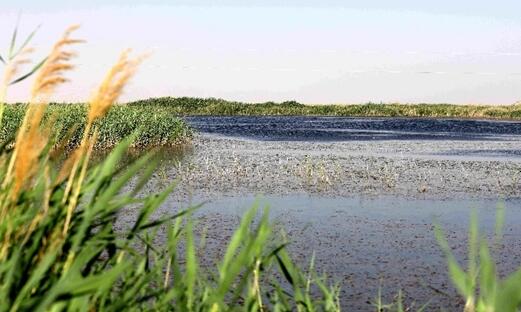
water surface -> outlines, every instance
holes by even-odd
[[[446,307],[450,309],[457,307],[460,301],[446,274],[446,261],[434,236],[434,224],[438,224],[443,230],[458,260],[463,263],[466,258],[467,235],[471,212],[475,211],[479,219],[481,233],[492,240],[495,233],[497,207],[502,207],[506,217],[503,232],[503,243],[494,253],[499,265],[499,272],[503,275],[512,271],[520,265],[521,253],[521,199],[478,199],[474,198],[449,200],[406,199],[386,196],[369,197],[326,197],[298,194],[283,196],[227,196],[211,200],[205,204],[197,214],[208,238],[208,244],[219,252],[224,249],[224,238],[229,237],[242,215],[256,203],[263,207],[269,206],[271,219],[277,231],[281,231],[290,243],[289,248],[294,258],[305,266],[314,254],[318,270],[329,274],[333,280],[339,282],[342,288],[341,302],[343,307],[358,310],[368,310],[380,286],[385,299],[391,300],[399,289],[403,290],[408,304],[431,302],[431,308]],[[202,202],[196,196],[193,202]]]
[[[200,132],[261,140],[310,141],[345,141],[368,140],[502,140],[519,139],[521,135],[521,122],[515,121],[458,119],[414,118],[378,118],[292,116],[195,116],[186,118],[187,122]]]
[[[211,198],[198,213],[201,233],[207,235],[208,253],[217,259],[243,215],[255,201],[270,208],[270,217],[276,228],[290,243],[289,248],[294,258],[305,267],[314,253],[318,270],[328,274],[342,286],[341,304],[348,310],[372,310],[371,304],[380,287],[386,300],[391,301],[399,290],[403,291],[407,304],[431,302],[429,311],[443,307],[449,310],[461,309],[461,302],[446,273],[446,261],[434,236],[434,224],[440,224],[458,260],[465,264],[467,249],[467,234],[472,210],[478,215],[481,233],[491,239],[495,229],[497,206],[504,206],[505,220],[502,243],[494,252],[502,276],[521,266],[521,198],[501,198],[494,194],[519,194],[508,189],[517,187],[518,164],[521,160],[521,122],[510,121],[406,118],[288,117],[245,116],[241,117],[188,117],[187,121],[205,137],[205,143],[195,149],[193,156],[205,170],[197,173],[226,185],[217,186],[222,193],[207,195],[204,189],[196,190],[201,193],[190,200],[195,203]],[[271,190],[268,186],[291,184],[293,180],[283,175],[285,166],[277,166],[283,159],[296,168],[302,164],[290,162],[301,154],[317,158],[318,164],[324,161],[325,166],[338,163],[338,181],[347,181],[352,173],[367,167],[369,174],[356,177],[353,183],[378,190],[367,195],[334,196],[310,195],[297,190],[291,194],[258,196],[233,191],[230,185],[237,187],[254,185]],[[400,178],[396,184],[411,191],[403,193],[416,196],[387,196],[393,189],[378,187],[379,177],[389,173]],[[457,189],[457,199],[450,196],[437,197],[429,193],[439,189],[445,195]],[[187,201],[167,203],[167,209],[187,205]],[[419,186],[426,184],[425,192],[429,199],[423,199]],[[354,168],[342,166],[343,162],[357,164]],[[253,175],[260,166],[263,171]],[[213,183],[207,183],[208,189],[212,189]]]

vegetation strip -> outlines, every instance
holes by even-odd
[[[427,104],[382,104],[372,103],[348,105],[307,105],[292,101],[288,101],[280,103],[271,102],[259,103],[248,103],[229,101],[214,98],[162,97],[137,101],[128,103],[129,106],[150,108],[150,107],[166,109],[174,115],[210,115],[223,116],[246,115],[275,115],[336,116],[371,117],[428,117],[451,118],[482,118],[505,119],[521,119],[521,105],[508,105],[502,106],[480,105]]]
[[[453,118],[466,118],[521,119],[521,105],[499,106],[487,106],[436,104],[377,104],[373,103],[350,105],[306,105],[293,101],[278,103],[271,102],[250,104],[213,98],[164,97],[142,100],[114,106],[103,120],[95,122],[100,132],[95,148],[110,148],[137,130],[138,134],[132,146],[139,148],[158,146],[174,146],[186,143],[192,139],[193,131],[180,116],[198,115],[203,116],[245,116],[256,115],[265,116],[269,115],[280,116],[317,116],[422,117]],[[70,148],[79,144],[84,130],[85,121],[87,117],[88,105],[79,103],[69,104],[65,103],[49,105],[44,119],[51,119],[59,140],[66,138]],[[0,142],[6,142],[13,138],[25,114],[26,105],[22,104],[5,105],[2,122],[0,129]]]

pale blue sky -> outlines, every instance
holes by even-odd
[[[426,1],[386,0],[346,1],[333,0],[325,1],[302,0],[298,1],[210,1],[206,0],[178,1],[157,0],[153,1],[72,1],[58,0],[40,1],[18,0],[0,4],[0,27],[5,30],[13,28],[18,12],[22,11],[22,30],[26,32],[41,22],[42,29],[33,43],[43,54],[67,25],[81,22],[82,28],[77,34],[89,42],[77,48],[80,55],[77,71],[70,75],[73,81],[56,95],[56,100],[81,100],[86,98],[122,49],[130,47],[143,52],[152,51],[153,55],[143,66],[126,93],[125,100],[155,96],[209,96],[248,101],[286,100],[293,99],[306,103],[354,103],[370,101],[383,102],[436,102],[510,104],[521,99],[521,6],[521,1]],[[11,100],[24,100],[27,86],[21,85],[11,91]],[[3,30],[0,34],[0,51],[6,51],[10,33]]]

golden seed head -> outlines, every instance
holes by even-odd
[[[125,86],[136,71],[139,64],[143,61],[146,56],[140,56],[133,59],[129,59],[130,50],[126,50],[121,54],[117,63],[110,69],[102,83],[90,101],[90,108],[88,116],[88,124],[92,124],[96,120],[103,117],[122,93]]]
[[[35,103],[46,102],[48,96],[60,85],[68,80],[63,76],[66,71],[70,70],[74,67],[69,61],[75,56],[74,52],[64,50],[69,46],[75,44],[84,42],[83,40],[71,39],[71,34],[80,27],[75,25],[67,29],[60,40],[54,45],[50,53],[35,79],[32,91],[32,102]]]
[[[16,56],[12,62],[8,63],[5,70],[4,77],[4,81],[3,83],[7,86],[14,78],[19,72],[21,67],[24,65],[31,63],[31,59],[29,57],[30,54],[34,52],[34,49],[30,48],[25,48]]]
[[[38,167],[39,158],[42,152],[49,140],[49,127],[41,128],[41,124],[46,107],[48,97],[55,90],[57,86],[68,80],[63,76],[64,72],[73,68],[69,61],[75,54],[69,51],[64,51],[67,46],[81,42],[80,40],[70,38],[72,32],[76,30],[79,26],[72,26],[67,29],[62,37],[53,47],[45,62],[36,76],[31,95],[31,103],[28,108],[15,142],[14,165],[14,183],[13,196],[17,196],[20,191],[33,177]]]
[[[17,151],[14,172],[14,184],[13,195],[17,195],[26,183],[31,180],[38,166],[38,160],[41,153],[48,141],[49,137],[48,130],[44,131],[40,130],[40,121],[42,120],[45,109],[44,105],[30,105],[26,113],[29,117],[29,123],[22,131],[16,142],[16,147]]]

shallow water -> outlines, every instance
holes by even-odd
[[[188,122],[203,134],[201,143],[196,145],[191,156],[186,158],[192,169],[187,171],[186,188],[182,196],[167,202],[162,212],[167,213],[193,202],[197,204],[211,198],[197,213],[199,234],[207,236],[205,259],[218,259],[243,215],[256,200],[262,206],[269,206],[271,218],[278,232],[284,232],[292,255],[304,268],[315,254],[317,269],[329,275],[342,286],[341,305],[351,311],[374,310],[371,305],[380,287],[385,301],[391,301],[401,288],[408,305],[430,302],[428,310],[461,310],[461,302],[447,276],[445,259],[435,238],[433,224],[440,224],[458,260],[464,263],[467,250],[467,235],[471,211],[477,211],[481,232],[492,238],[498,203],[504,203],[505,219],[503,243],[494,251],[499,273],[504,276],[521,265],[521,200],[518,190],[519,163],[521,159],[521,123],[504,121],[401,118],[279,117],[188,117]],[[301,180],[289,168],[300,168],[308,156],[337,177],[327,191],[310,192],[313,188],[300,187]],[[396,185],[378,184],[390,176],[396,178]],[[257,198],[253,193],[258,191],[272,194]],[[508,194],[509,198],[503,201],[494,194]],[[365,168],[368,174],[350,176]]]
[[[468,222],[471,212],[475,211],[482,223],[487,229],[495,224],[495,214],[498,207],[503,207],[507,216],[506,225],[512,225],[521,224],[521,199],[484,199],[476,198],[445,200],[421,199],[405,199],[388,196],[362,197],[323,197],[304,194],[296,194],[283,196],[265,195],[227,196],[205,203],[202,212],[211,211],[217,211],[242,216],[253,204],[257,204],[261,207],[268,207],[273,218],[288,214],[298,214],[302,218],[326,218],[339,212],[352,217],[363,215],[378,220],[414,220],[418,222],[431,222],[437,220],[442,224],[464,225]],[[195,196],[193,202],[203,202]],[[521,235],[521,225],[518,229]]]
[[[304,267],[315,254],[316,266],[321,272],[327,272],[333,280],[338,281],[342,288],[341,304],[351,310],[368,310],[380,286],[385,300],[392,300],[399,289],[403,290],[408,304],[429,302],[432,309],[441,307],[456,308],[460,302],[447,277],[445,260],[435,239],[433,224],[439,224],[443,229],[458,259],[464,261],[466,253],[466,240],[471,212],[475,210],[479,218],[481,232],[491,238],[495,228],[497,206],[504,207],[505,217],[503,244],[495,253],[501,274],[511,272],[521,264],[521,245],[519,239],[521,232],[521,199],[509,199],[505,201],[496,199],[416,200],[385,196],[373,197],[325,197],[297,194],[285,196],[229,196],[211,200],[204,205],[197,214],[208,240],[208,245],[213,247],[216,254],[224,248],[224,238],[230,236],[240,217],[256,202],[262,207],[269,206],[271,219],[277,229],[283,230],[290,244],[290,252]],[[195,197],[191,200],[195,203],[201,202],[200,198]]]

